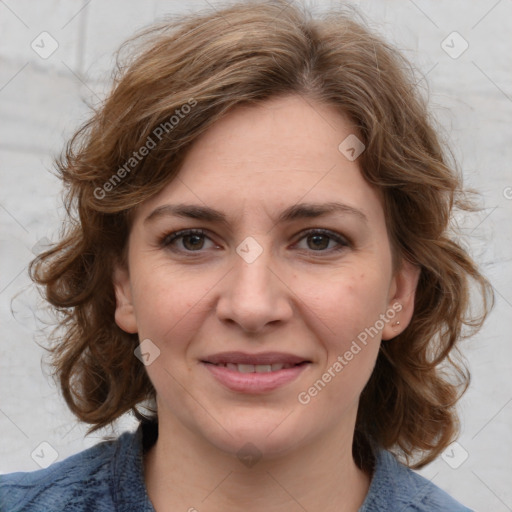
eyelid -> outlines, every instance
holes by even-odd
[[[187,228],[167,233],[159,238],[159,245],[163,247],[167,247],[172,242],[188,235],[198,235],[203,236],[211,240],[211,237],[207,234],[210,233],[206,230],[201,228]],[[187,252],[193,252],[192,250]]]
[[[352,246],[352,243],[349,238],[335,231],[324,228],[308,228],[298,234],[298,242],[309,235],[319,234],[327,236],[334,240],[338,243],[343,246]],[[321,250],[317,252],[322,252]]]

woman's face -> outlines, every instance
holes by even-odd
[[[341,436],[351,441],[360,394],[373,371],[381,339],[395,337],[410,321],[418,272],[409,264],[393,275],[391,251],[381,201],[362,175],[349,143],[340,144],[355,131],[351,124],[330,107],[295,96],[273,99],[257,106],[237,108],[211,127],[190,150],[177,179],[138,208],[129,238],[128,271],[118,268],[114,277],[117,298],[116,323],[127,332],[138,332],[147,372],[156,390],[160,426],[178,429],[191,438],[234,454],[250,441],[262,453],[274,455],[329,436]]]

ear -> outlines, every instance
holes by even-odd
[[[416,289],[421,271],[421,268],[404,259],[399,270],[395,274],[392,279],[389,296],[388,308],[396,313],[394,317],[387,322],[382,332],[382,340],[388,340],[394,338],[404,330],[409,324],[413,315]]]
[[[115,292],[116,300],[115,320],[117,325],[123,330],[128,333],[137,333],[138,331],[135,312],[132,300],[131,285],[128,271],[126,268],[116,265],[113,274],[113,283]]]

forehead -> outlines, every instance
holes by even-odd
[[[302,200],[313,203],[341,201],[348,205],[362,209],[368,217],[382,217],[382,207],[376,191],[363,179],[357,160],[351,162],[337,148],[349,135],[358,135],[353,125],[332,107],[295,95],[272,99],[256,105],[237,107],[215,123],[197,139],[184,160],[177,179],[172,182],[146,206],[144,210],[169,201],[200,203],[239,215],[243,212],[264,210],[270,215],[285,207]]]
[[[323,167],[328,162],[337,163],[340,155],[338,148],[341,141],[355,131],[352,125],[332,108],[296,95],[276,98],[251,106],[241,106],[233,110],[217,122],[197,140],[194,147],[185,160],[182,170],[183,176],[190,172],[197,163],[204,164],[206,159],[212,162],[211,170],[218,170],[216,164],[226,172],[232,172],[233,176],[240,176],[240,172],[236,172],[242,163],[246,173],[258,174],[292,171],[315,173],[324,173],[328,170]],[[208,177],[208,169],[204,169],[202,173],[203,177]],[[353,164],[349,166],[357,169],[357,164]]]

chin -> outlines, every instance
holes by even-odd
[[[299,442],[307,436],[302,427],[298,433],[299,425],[293,424],[293,420],[287,418],[288,413],[282,410],[272,414],[254,411],[243,414],[237,414],[228,422],[223,420],[223,425],[226,430],[217,428],[214,432],[218,435],[212,436],[213,431],[209,429],[203,436],[213,445],[222,451],[235,456],[243,462],[244,457],[251,459],[264,457],[268,459],[277,458],[288,453],[295,448]]]

